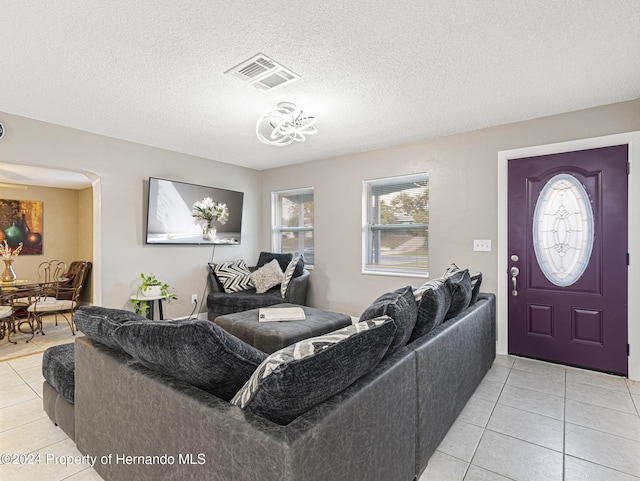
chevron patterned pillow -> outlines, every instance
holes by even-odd
[[[213,269],[217,278],[223,287],[226,293],[231,293],[244,291],[253,287],[250,278],[250,272],[244,260],[237,260],[229,262],[215,265]]]

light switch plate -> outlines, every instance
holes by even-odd
[[[491,245],[491,240],[474,240],[473,250],[476,251],[490,251],[492,250]]]

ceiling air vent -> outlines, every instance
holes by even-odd
[[[283,66],[279,64],[263,54],[259,53],[223,73],[231,75],[244,81],[263,91],[268,91],[292,82],[300,78],[300,76]]]

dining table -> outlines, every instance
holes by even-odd
[[[42,330],[40,326],[36,326],[33,317],[29,315],[28,308],[30,304],[45,295],[47,290],[47,283],[29,281],[28,279],[17,279],[9,282],[4,281],[0,282],[0,305],[10,307],[11,311],[11,315],[0,319],[0,340],[6,336],[8,341],[14,345],[18,342],[11,339],[12,334],[19,332],[30,337],[26,340],[27,344],[35,335],[38,329]]]

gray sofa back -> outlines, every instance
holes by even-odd
[[[134,363],[125,355],[94,343],[85,337],[76,340],[76,444],[81,453],[99,457],[95,469],[107,481],[130,480],[307,481],[317,481],[366,479],[372,481],[413,480],[415,468],[416,382],[414,352],[405,348],[384,361],[373,371],[342,392],[284,426],[273,423],[187,384],[159,374]],[[154,456],[166,453],[175,457],[173,464],[129,464],[116,462],[116,455]],[[102,464],[100,458],[112,454],[112,461]],[[195,464],[186,463],[190,454]]]
[[[416,462],[418,476],[425,470],[429,459],[436,449],[493,363],[496,354],[495,345],[495,296],[491,294],[482,294],[477,302],[458,316],[437,327],[427,334],[408,345],[416,353],[417,373],[417,419],[418,417]]]
[[[395,353],[347,389],[283,426],[273,423],[179,380],[153,372],[135,363],[127,355],[93,343],[87,338],[76,339],[75,416],[77,446],[81,453],[98,456],[97,471],[106,481],[129,480],[310,481],[412,481],[422,474],[429,459],[491,365],[495,356],[495,295],[483,295],[475,305]],[[163,454],[174,456],[171,464],[119,463],[115,456],[159,456]]]

